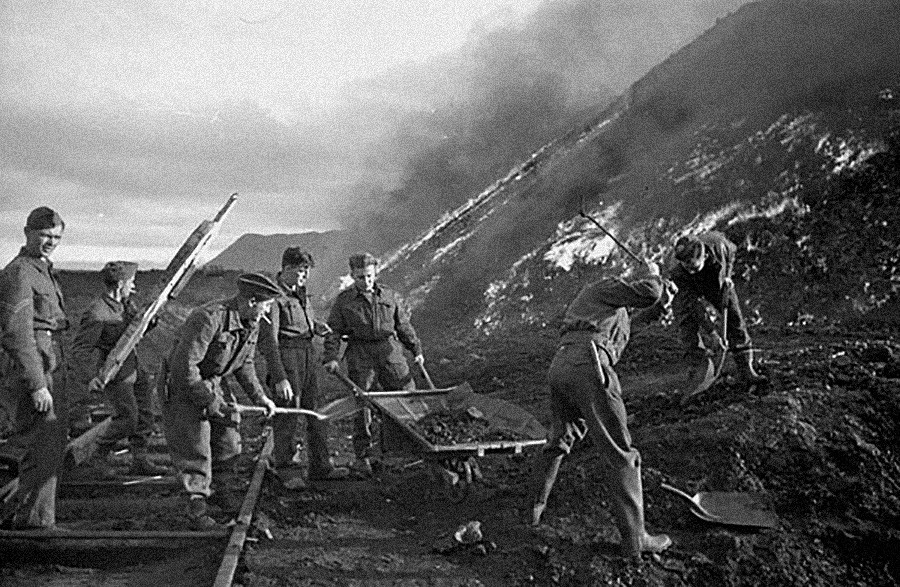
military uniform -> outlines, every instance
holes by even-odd
[[[147,442],[153,427],[153,415],[151,401],[151,384],[149,374],[140,366],[136,353],[132,350],[116,375],[104,389],[105,399],[114,411],[112,422],[106,432],[98,441],[98,453],[105,456],[120,439],[127,438],[136,463],[147,459]],[[137,313],[137,309],[130,300],[118,301],[107,293],[93,300],[82,315],[73,344],[73,355],[80,370],[80,379],[85,384],[94,377],[121,336]],[[93,362],[92,357],[95,349],[99,351],[98,359]]]
[[[276,405],[314,410],[319,407],[318,366],[318,353],[312,341],[316,333],[313,309],[309,303],[305,288],[292,289],[279,281],[283,295],[276,298],[269,315],[269,322],[261,324],[260,348],[266,360],[270,385],[286,379],[295,393],[293,402],[278,397],[274,398]],[[307,417],[306,423],[309,457],[309,477],[326,476],[333,468],[329,455],[327,440],[329,427],[317,418]],[[290,464],[295,449],[294,434],[298,420],[297,416],[281,414],[273,418],[274,439],[273,460],[276,466]]]
[[[32,256],[23,248],[0,274],[0,335],[4,352],[4,398],[14,412],[14,432],[9,441],[10,447],[24,449],[24,456],[19,473],[19,487],[15,498],[3,507],[1,519],[11,519],[12,527],[53,527],[55,523],[55,503],[57,479],[63,460],[67,437],[64,359],[59,337],[68,324],[64,309],[63,296],[52,269],[52,263],[40,256]],[[43,413],[34,409],[31,393],[47,387],[53,398],[53,409]]]
[[[344,290],[336,298],[327,322],[332,331],[325,339],[325,363],[338,359],[341,338],[346,336],[347,346],[344,356],[346,360],[349,377],[364,390],[370,390],[376,382],[385,390],[403,390],[414,389],[415,384],[403,353],[404,347],[415,356],[422,353],[421,344],[410,322],[409,314],[397,293],[386,287],[376,283],[372,292],[366,293],[355,287]],[[370,409],[365,408],[356,415],[354,423],[354,448],[357,458],[368,458],[371,450],[372,439],[371,428],[372,417]]]
[[[178,331],[176,342],[166,365],[166,390],[163,406],[165,432],[168,446],[185,491],[192,497],[209,497],[212,493],[213,471],[222,472],[223,482],[234,472],[234,459],[241,453],[240,420],[239,414],[214,415],[225,403],[236,402],[233,393],[221,380],[232,374],[254,403],[262,403],[264,391],[255,371],[254,358],[259,332],[258,323],[251,325],[242,321],[238,309],[238,298],[229,300],[213,302],[194,310]]]
[[[635,321],[648,321],[660,316],[663,310],[661,302],[662,284],[657,278],[629,283],[619,280],[603,280],[586,286],[566,310],[559,346],[551,364],[548,375],[551,393],[552,431],[541,456],[541,471],[535,503],[533,523],[538,523],[563,458],[578,440],[589,434],[602,460],[600,471],[615,522],[621,534],[623,553],[637,555],[646,545],[639,451],[632,446],[619,380],[613,368],[629,340],[632,321],[628,308],[647,308],[635,317]]]
[[[703,300],[708,301],[718,312],[727,313],[727,343],[729,348],[737,352],[750,348],[751,341],[731,279],[735,262],[736,246],[720,232],[712,231],[695,236],[702,246],[705,254],[705,261],[702,269],[696,273],[691,274],[679,263],[673,263],[670,272],[670,278],[679,287],[673,305],[676,322],[687,354],[690,359],[701,359],[708,354],[701,336],[701,331],[707,322]]]

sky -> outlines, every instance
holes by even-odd
[[[354,96],[354,83],[456,51],[475,32],[513,25],[534,10],[541,0],[233,0],[184,2],[179,0],[0,0],[0,259],[10,259],[21,244],[25,216],[31,208],[46,204],[60,212],[68,226],[55,258],[59,266],[99,266],[111,258],[134,259],[162,267],[195,226],[214,214],[234,190],[241,195],[213,248],[220,249],[244,232],[275,233],[338,228],[342,203],[338,202],[348,176],[347,154],[357,147],[346,128],[335,137],[333,120]]]

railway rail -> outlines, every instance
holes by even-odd
[[[179,516],[184,508],[179,496],[180,487],[174,475],[150,477],[92,478],[89,470],[76,474],[93,453],[97,440],[111,421],[107,418],[68,444],[66,460],[67,466],[58,488],[57,510],[62,530],[0,530],[0,567],[12,568],[49,563],[57,569],[105,569],[151,556],[164,568],[167,552],[184,558],[185,553],[197,552],[198,564],[206,569],[201,575],[210,580],[192,581],[191,585],[206,584],[221,587],[232,585],[251,526],[255,508],[262,489],[273,445],[271,429],[266,427],[255,437],[245,437],[245,451],[242,459],[251,464],[244,480],[247,484],[239,511],[224,529],[191,530]],[[18,487],[14,459],[7,455],[5,474],[0,480],[0,501],[12,499]],[[154,460],[165,461],[168,457],[163,439],[156,436],[152,447]],[[123,585],[132,583],[126,572],[119,575]],[[218,555],[212,558],[209,553],[217,549]],[[1,575],[0,584],[5,584]]]

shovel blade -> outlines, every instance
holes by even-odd
[[[707,512],[716,518],[719,523],[742,526],[766,528],[778,528],[778,517],[770,510],[767,502],[762,495],[750,493],[730,492],[700,492],[695,496],[701,507]]]

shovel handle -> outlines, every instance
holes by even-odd
[[[691,503],[691,509],[697,514],[701,515],[698,517],[704,518],[708,521],[718,521],[722,518],[711,513],[702,506],[697,499],[689,495],[683,491],[665,483],[660,483],[661,488],[665,489],[678,495]]]
[[[276,407],[274,412],[276,415],[283,414],[305,415],[314,417],[323,421],[327,416],[316,411],[300,408],[290,408]],[[267,408],[260,406],[250,406],[242,404],[230,404],[230,406],[235,412],[242,413],[265,413]]]
[[[425,379],[428,386],[431,390],[437,389],[426,368],[424,364],[418,363],[419,367]]]
[[[361,388],[353,381],[346,375],[340,371],[336,371],[332,373],[332,374],[343,383],[358,397],[366,397],[366,392]]]

